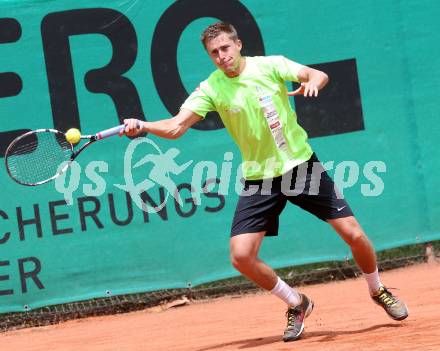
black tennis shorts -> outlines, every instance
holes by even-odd
[[[251,233],[265,231],[267,236],[274,236],[278,235],[279,216],[288,201],[309,212],[324,221],[353,215],[351,209],[314,153],[309,160],[297,166],[282,176],[274,178],[261,180],[245,180],[243,189],[238,201],[232,225],[231,236],[246,233]]]

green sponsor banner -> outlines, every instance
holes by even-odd
[[[2,158],[11,139],[30,129],[53,128],[64,131],[75,126],[87,135],[119,124],[127,116],[153,121],[175,114],[182,102],[214,68],[198,39],[203,28],[218,19],[230,21],[238,28],[247,55],[284,55],[295,61],[329,72],[330,83],[317,100],[291,99],[299,119],[310,134],[312,146],[345,195],[357,217],[378,250],[440,239],[439,152],[438,98],[440,78],[433,70],[440,65],[438,51],[440,36],[436,23],[440,6],[428,1],[302,2],[236,1],[181,0],[177,1],[1,1],[0,6],[0,151]],[[0,214],[0,312],[21,311],[48,305],[106,296],[191,286],[236,275],[229,261],[229,230],[240,188],[240,155],[215,113],[176,141],[150,137],[133,140],[115,137],[98,142],[79,156],[77,162],[61,180],[37,187],[16,185],[8,176],[4,167],[0,171],[1,191]],[[266,238],[260,256],[274,268],[350,257],[349,249],[327,224],[290,205],[281,216],[279,238]],[[145,190],[139,198],[129,193],[130,185],[143,183]],[[167,168],[166,177],[154,173],[157,164]],[[181,201],[173,197],[173,189],[179,192]]]

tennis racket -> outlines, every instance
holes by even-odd
[[[7,172],[12,179],[20,184],[30,186],[35,186],[43,184],[55,179],[65,172],[76,157],[86,148],[93,143],[97,141],[117,134],[125,128],[125,125],[118,126],[104,130],[93,135],[81,135],[80,140],[87,140],[87,142],[75,150],[74,145],[67,141],[65,133],[54,129],[40,129],[28,132],[18,137],[11,142],[6,150],[5,161]]]

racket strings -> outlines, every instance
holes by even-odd
[[[29,142],[28,144],[20,145],[19,145],[12,150],[13,154],[16,155],[27,154],[35,150],[38,144],[37,140],[33,142]]]
[[[7,165],[11,175],[20,182],[31,185],[41,183],[50,179],[58,173],[60,165],[65,161],[70,160],[72,153],[71,145],[65,139],[64,134],[47,131],[30,134],[19,140],[12,146],[7,155]]]

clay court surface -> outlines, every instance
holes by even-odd
[[[236,350],[327,350],[373,351],[384,350],[397,351],[440,350],[440,264],[432,263],[413,266],[383,273],[382,279],[389,287],[399,287],[393,291],[409,305],[410,317],[402,322],[396,322],[388,318],[382,310],[371,302],[366,292],[366,284],[362,278],[306,287],[300,289],[315,300],[315,309],[306,322],[306,328],[301,341],[285,343],[280,340],[285,323],[283,303],[266,293],[236,297],[226,297],[208,301],[192,303],[185,306],[163,310],[154,309],[120,315],[91,318],[66,322],[58,325],[36,328],[24,329],[0,334],[0,351],[12,351],[39,350],[43,351],[58,350],[92,351],[115,350],[183,351],[190,350],[205,351]]]

